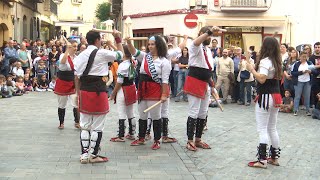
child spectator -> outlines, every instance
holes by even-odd
[[[30,80],[30,76],[27,74],[25,74],[24,78],[24,82],[25,86],[24,89],[26,91],[33,91],[32,81]]]
[[[9,94],[9,93],[6,83],[6,79],[4,75],[0,74],[0,98],[7,98],[11,97]]]
[[[17,89],[16,93],[21,94],[22,94],[26,92],[25,89],[24,78],[22,76],[18,76],[16,80],[17,81],[16,84]]]
[[[37,67],[37,73],[42,74],[46,74],[47,73],[46,68],[47,68],[45,62],[43,60],[39,60],[39,63]]]
[[[12,81],[7,80],[6,85],[7,85],[7,89],[9,93],[9,95],[10,97],[15,96],[19,96],[23,95],[20,93],[16,93],[16,89],[13,85]]]
[[[293,97],[292,99],[291,94],[289,90],[285,90],[285,97],[283,97],[282,102],[281,106],[280,104],[280,110],[278,111],[286,113],[291,113],[293,110]]]
[[[20,76],[23,77],[24,75],[24,73],[21,62],[16,62],[16,66],[13,68],[12,73],[16,74],[16,76]]]
[[[47,91],[51,91],[53,90],[49,89],[49,81],[47,79],[45,74],[41,76],[41,78],[38,83],[38,87],[36,87],[36,91],[39,92]]]
[[[31,68],[26,68],[25,73],[25,75],[29,75],[29,78],[33,76],[33,74],[30,69]]]
[[[51,81],[49,85],[49,89],[54,90],[56,82],[57,77],[55,76],[53,76]]]
[[[35,76],[32,80],[32,85],[34,92],[36,90],[39,85],[38,80],[37,76],[36,78]]]
[[[312,113],[312,117],[313,119],[317,119],[320,120],[320,91],[317,95],[318,102],[317,103],[315,107],[315,108]]]
[[[7,81],[10,81],[12,85],[10,86],[13,86],[14,89],[16,87],[15,82],[13,79],[15,78],[15,74],[11,75],[10,73],[8,76],[7,74]]]

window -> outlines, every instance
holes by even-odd
[[[74,4],[81,4],[82,2],[82,0],[72,0],[70,1]]]

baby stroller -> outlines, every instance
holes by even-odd
[[[40,57],[35,58],[33,63],[35,71],[35,78],[36,76],[39,80],[41,77],[41,76],[46,75],[46,78],[49,79],[49,64],[48,57],[44,56]]]

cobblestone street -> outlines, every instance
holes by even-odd
[[[305,111],[301,110],[296,118],[293,114],[279,114],[278,130],[280,135],[281,155],[280,162],[281,166],[277,167],[269,165],[267,169],[256,169],[247,167],[247,163],[255,158],[258,141],[253,105],[248,107],[231,104],[225,105],[225,111],[221,112],[216,108],[209,108],[208,129],[202,138],[212,146],[211,150],[199,150],[195,152],[187,152],[185,147],[186,143],[186,135],[187,103],[171,101],[170,118],[169,126],[171,135],[178,139],[178,143],[172,144],[161,144],[161,149],[155,151],[151,150],[151,140],[145,146],[135,147],[130,146],[130,142],[120,143],[112,143],[108,140],[116,134],[118,119],[115,105],[111,103],[111,110],[106,121],[103,137],[101,154],[109,157],[109,162],[100,164],[87,164],[83,165],[79,163],[80,144],[79,139],[79,131],[73,127],[73,117],[71,107],[67,108],[65,130],[58,130],[57,101],[54,93],[38,93],[34,92],[23,96],[6,99],[0,99],[0,138],[0,180],[9,179],[57,179],[61,180],[84,179],[213,179],[320,179],[320,151],[316,149],[320,141],[320,121],[305,116]]]

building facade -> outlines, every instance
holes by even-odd
[[[64,29],[67,33],[67,36],[74,35],[84,35],[95,26],[98,22],[97,18],[95,16],[95,11],[97,7],[97,5],[102,3],[105,2],[109,2],[109,0],[55,0],[58,4],[58,20],[55,25],[56,27],[56,31],[64,31]]]
[[[13,18],[11,15],[11,8],[13,7],[13,3],[8,1],[9,0],[0,0],[0,47],[2,47],[4,41],[8,41],[13,35],[13,30],[12,32],[13,26]]]
[[[313,44],[315,42],[320,40],[320,26],[309,17],[318,17],[320,13],[317,9],[320,5],[320,1],[312,0],[302,5],[295,1],[283,0],[279,1],[273,0],[178,0],[174,1],[170,0],[161,0],[163,1],[151,0],[147,1],[141,0],[123,0],[123,4],[117,7],[122,7],[123,19],[130,15],[132,20],[133,32],[134,36],[146,36],[155,33],[161,33],[166,35],[173,34],[187,34],[191,36],[197,36],[200,23],[210,26],[221,26],[229,31],[213,38],[218,40],[219,46],[227,48],[231,46],[239,46],[246,50],[252,45],[259,49],[262,43],[263,38],[267,36],[274,36],[282,43],[286,43],[293,46],[305,43]],[[195,18],[187,14],[193,14],[197,17]],[[196,21],[198,25],[191,24]]]
[[[19,42],[24,38],[35,40],[37,37],[45,41],[54,38],[54,22],[57,18],[57,5],[51,0],[15,0],[12,9],[11,13],[13,18],[14,26],[14,34],[13,38]]]

